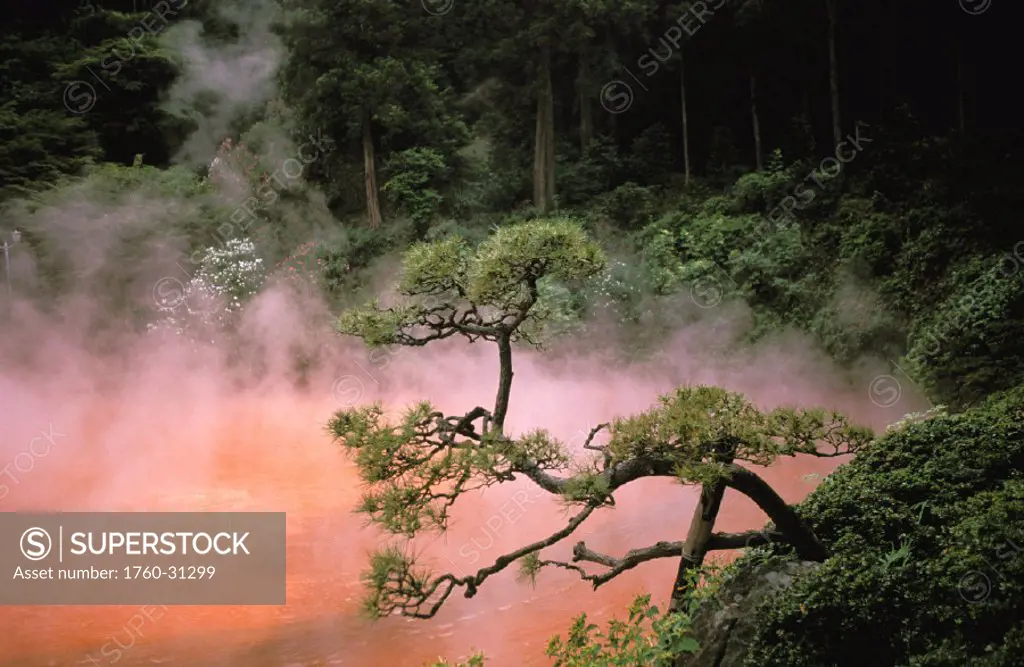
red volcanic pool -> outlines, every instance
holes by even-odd
[[[0,504],[0,510],[262,510],[289,513],[287,605],[278,607],[0,607],[1,665],[162,665],[272,667],[308,665],[423,665],[441,656],[454,659],[481,648],[495,665],[547,665],[543,652],[550,635],[564,632],[574,616],[585,610],[593,619],[621,615],[634,595],[649,589],[663,605],[677,564],[668,560],[644,565],[595,592],[566,571],[542,573],[536,589],[517,581],[513,567],[487,581],[475,599],[452,598],[435,619],[425,621],[394,617],[373,622],[360,618],[361,574],[369,551],[384,538],[351,511],[361,490],[350,464],[322,430],[332,406],[295,397],[229,399],[182,417],[166,414],[150,424],[126,414],[126,406],[92,402],[57,427],[65,437]],[[527,485],[489,490],[478,498],[461,503],[454,526],[444,539],[422,541],[439,568],[467,573],[490,563],[498,554],[555,530],[566,518],[557,505]],[[695,501],[693,491],[663,480],[650,480],[620,492],[618,509],[593,517],[562,548],[584,538],[592,548],[614,554],[661,539],[682,539]],[[786,497],[798,500],[814,486],[807,473],[826,473],[832,464],[816,461],[769,470],[769,476]],[[765,522],[757,509],[743,499],[729,498],[723,517],[725,529],[757,527]],[[649,489],[658,486],[657,508],[651,506]]]

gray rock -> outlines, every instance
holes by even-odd
[[[730,580],[726,582],[716,596],[705,603],[694,618],[694,636],[700,644],[700,649],[697,653],[682,657],[677,663],[677,667],[741,667],[746,659],[748,647],[753,637],[756,621],[755,609],[766,599],[791,586],[797,577],[818,567],[818,563],[802,561],[789,561],[784,563],[762,564],[752,567],[744,567]]]

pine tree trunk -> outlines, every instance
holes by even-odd
[[[579,128],[581,152],[585,155],[588,147],[593,138],[593,112],[590,95],[590,86],[589,55],[586,49],[582,49],[579,58],[579,77],[577,83],[577,90],[579,109]]]
[[[842,140],[842,128],[840,102],[836,38],[838,5],[839,0],[826,0],[828,13],[829,74],[834,147],[838,145]]]
[[[688,187],[691,181],[691,164],[689,140],[688,121],[687,96],[684,54],[681,48],[679,52],[681,103],[682,129],[682,139],[684,163],[684,185]]]
[[[669,613],[677,613],[684,610],[685,595],[689,587],[688,579],[690,572],[701,567],[707,552],[707,546],[714,528],[726,487],[724,481],[702,487],[700,498],[694,512],[685,543],[670,598]]]
[[[364,110],[362,129],[362,142],[364,162],[365,186],[369,227],[374,228],[381,226],[381,212],[376,178],[375,157],[370,114],[368,110]]]
[[[756,79],[752,72],[750,75],[750,91],[751,105],[752,123],[754,140],[755,160],[756,170],[760,172],[763,168],[763,158],[761,136],[759,120],[756,103]]]
[[[554,169],[555,165],[554,140],[554,117],[550,49],[545,45],[542,49],[538,94],[537,118],[535,142],[534,185],[534,204],[544,213],[549,212],[553,206],[555,191]]]

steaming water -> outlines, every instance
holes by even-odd
[[[485,649],[495,665],[541,665],[546,638],[563,630],[580,610],[598,618],[620,613],[634,594],[649,588],[662,604],[676,564],[671,561],[648,564],[595,592],[566,572],[542,576],[536,589],[516,582],[510,572],[488,581],[476,599],[453,599],[433,621],[391,618],[372,624],[358,619],[359,574],[367,552],[381,537],[350,512],[360,488],[352,469],[322,431],[323,417],[332,410],[329,402],[296,396],[228,398],[206,407],[216,415],[205,436],[181,414],[154,415],[154,429],[126,430],[124,407],[100,400],[83,402],[78,423],[54,424],[65,438],[13,487],[2,509],[215,510],[285,510],[289,515],[287,605],[280,607],[153,607],[141,623],[139,607],[30,607],[0,609],[4,665],[163,664],[263,666],[298,665],[419,665],[440,655],[456,658],[474,648]],[[593,548],[618,553],[638,544],[681,538],[693,507],[693,493],[655,479],[621,494],[621,510],[592,519],[581,536]],[[512,522],[487,521],[516,491],[496,490],[461,519],[440,549],[451,560],[440,565],[469,571],[523,540],[540,537],[560,522],[559,510],[532,495]],[[807,473],[826,473],[830,464],[779,465],[768,475],[786,497],[795,500],[813,488]],[[721,526],[726,529],[760,526],[762,519],[750,504],[730,497]],[[115,463],[87,451],[109,442],[129,442],[136,455]],[[187,455],[176,459],[174,452],[194,452],[196,439],[208,446],[208,456],[190,468]],[[108,464],[133,469],[137,484],[109,474]],[[663,486],[654,505],[649,491]]]
[[[462,412],[493,397],[496,370],[490,346],[445,345],[394,356],[367,368],[363,352],[345,348],[304,393],[277,381],[244,392],[234,388],[216,364],[192,366],[181,350],[147,341],[126,341],[119,361],[86,355],[67,330],[26,318],[20,336],[6,331],[0,342],[0,466],[21,457],[0,503],[0,511],[33,510],[179,511],[200,510],[286,511],[288,515],[287,605],[276,607],[0,607],[0,665],[168,665],[255,667],[314,665],[420,666],[441,656],[453,659],[483,649],[493,665],[547,665],[543,650],[551,635],[565,632],[574,616],[583,611],[598,622],[623,613],[636,593],[653,592],[655,604],[664,605],[676,566],[673,559],[644,564],[594,592],[570,572],[542,572],[535,588],[516,580],[514,567],[488,580],[473,600],[454,595],[434,619],[423,621],[394,617],[372,623],[359,617],[362,572],[370,550],[385,538],[352,512],[362,489],[351,465],[323,428],[338,403],[338,377],[363,378],[353,399],[396,407],[427,397],[448,413]],[[527,354],[518,355],[509,422],[514,432],[542,425],[577,449],[593,424],[649,407],[658,394],[684,382],[716,384],[745,393],[765,408],[785,402],[836,408],[877,429],[912,408],[903,405],[880,409],[869,401],[868,382],[850,382],[801,345],[760,349],[728,363],[699,354],[691,331],[666,343],[670,354],[655,367],[612,368],[582,353],[560,363]],[[561,508],[527,482],[493,488],[456,506],[455,523],[444,538],[418,542],[438,570],[471,573],[500,555],[559,529],[568,518]],[[573,543],[583,539],[591,549],[614,555],[661,540],[683,540],[695,501],[695,491],[664,480],[642,480],[619,491],[616,509],[600,512],[544,556],[569,560]],[[838,460],[788,460],[764,473],[789,502],[802,499]],[[727,493],[720,529],[761,528],[765,517],[746,499]],[[253,310],[268,323],[268,348],[286,349],[285,323],[297,320],[274,300]],[[53,446],[30,462],[23,454],[32,438],[52,430]],[[17,364],[29,348],[36,353],[30,366]]]

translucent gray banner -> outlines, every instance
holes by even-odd
[[[254,512],[222,512],[12,513],[0,513],[0,605],[284,605],[286,601],[286,513]]]

